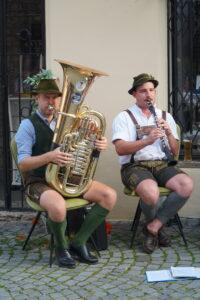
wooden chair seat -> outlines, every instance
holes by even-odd
[[[78,209],[84,207],[90,203],[86,200],[82,198],[68,198],[70,199],[66,199],[66,208],[67,210],[71,210]],[[31,208],[36,211],[40,212],[44,212],[45,210],[39,205],[30,199],[30,197],[26,196],[26,201],[30,208]]]
[[[160,195],[163,196],[169,195],[170,191],[169,189],[163,187],[159,187]],[[133,190],[134,191],[132,191],[126,187],[124,189],[124,193],[127,195],[131,196],[135,196],[138,197],[137,193]]]

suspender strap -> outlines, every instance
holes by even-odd
[[[137,129],[141,127],[140,126],[137,121],[135,117],[132,112],[128,109],[124,110],[128,113],[133,123],[136,127],[136,129],[137,139],[135,140],[139,140]],[[166,119],[166,111],[162,111],[162,117],[165,121]],[[133,163],[134,163],[134,152],[131,156],[131,158],[130,162]]]
[[[136,127],[137,140],[139,140],[137,129],[140,129],[140,126],[137,121],[135,117],[132,112],[128,109],[124,110],[128,113],[133,123]],[[162,111],[162,117],[166,122],[166,111]]]
[[[141,127],[140,126],[137,121],[132,112],[128,109],[126,110],[125,110],[129,115],[133,123],[136,127],[136,133],[137,137],[136,140],[139,140],[137,129]]]
[[[125,110],[129,115],[135,125],[139,125],[137,121],[132,112],[128,109],[126,110]]]
[[[162,111],[162,117],[166,122],[166,111]]]

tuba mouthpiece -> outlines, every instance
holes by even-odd
[[[48,105],[48,109],[53,111],[54,109],[55,111],[55,107],[51,105]]]

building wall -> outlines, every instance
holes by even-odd
[[[85,104],[87,104],[93,109],[100,111],[105,115],[107,122],[106,135],[109,141],[109,146],[107,151],[101,154],[95,178],[115,188],[118,193],[118,202],[116,207],[110,216],[114,219],[128,219],[132,217],[132,213],[138,201],[124,195],[120,177],[120,168],[114,148],[111,142],[112,130],[112,121],[118,112],[127,108],[133,103],[133,98],[126,92],[132,84],[132,77],[140,73],[145,72],[153,74],[159,81],[157,103],[162,108],[167,110],[167,9],[166,5],[167,1],[159,0],[127,0],[123,1],[119,0],[79,0],[75,1],[71,0],[48,0],[46,3],[46,37],[47,67],[52,69],[57,76],[62,80],[62,69],[54,59],[63,59],[107,72],[110,76],[96,79],[85,100]],[[190,205],[183,212],[185,216],[196,216],[197,212],[198,206],[193,197]]]

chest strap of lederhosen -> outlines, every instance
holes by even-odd
[[[132,121],[136,128],[136,133],[137,137],[136,135],[136,140],[139,140],[137,129],[141,128],[140,127],[140,126],[137,121],[135,117],[132,112],[128,109],[124,110],[128,113]]]
[[[136,140],[139,140],[138,133],[138,131],[137,130],[140,129],[140,126],[137,121],[135,117],[132,112],[128,109],[124,110],[128,113],[132,121],[136,128],[136,135],[137,135]],[[166,111],[162,111],[162,117],[166,122]],[[134,154],[132,154],[130,162],[134,162]]]

